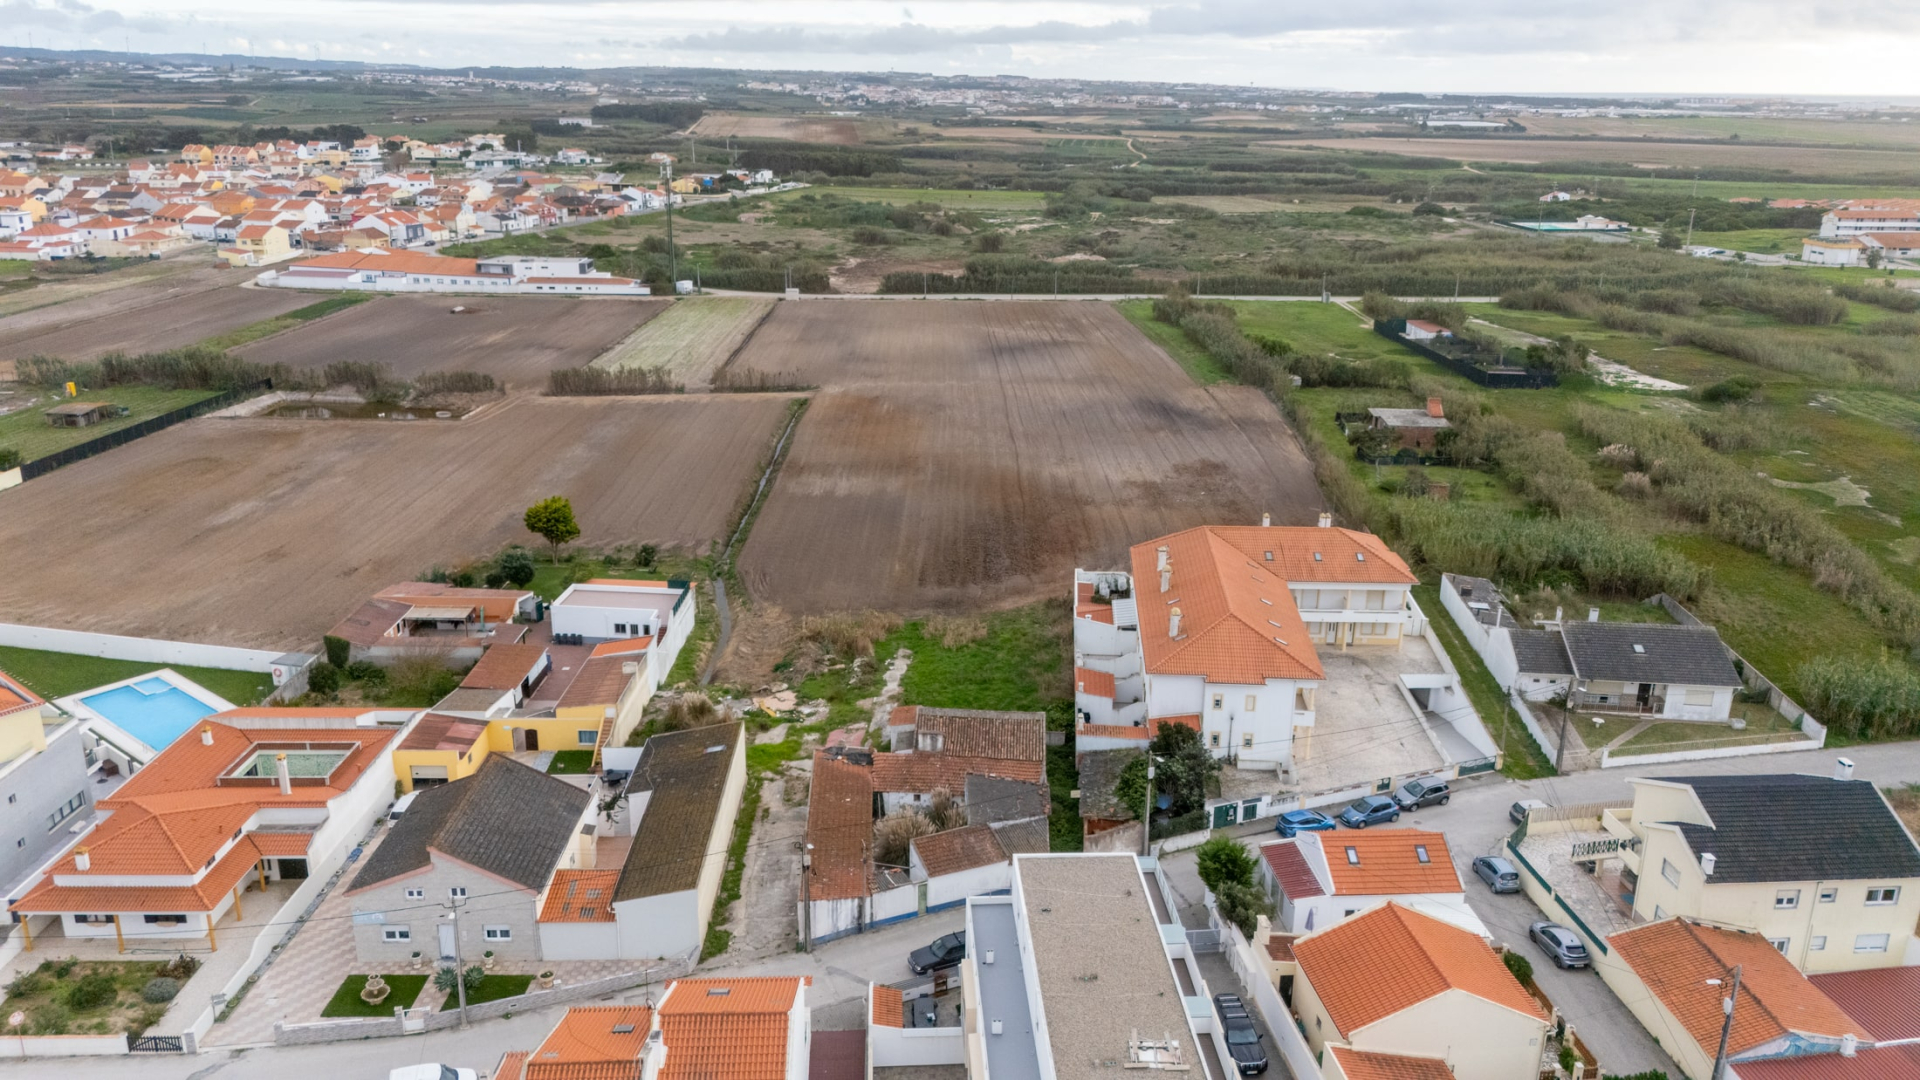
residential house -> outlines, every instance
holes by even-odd
[[[616,876],[597,869],[559,872],[550,886],[540,918],[542,953],[547,959],[653,959],[696,956],[704,940],[727,861],[729,844],[747,780],[744,727],[732,723],[651,735],[622,794],[625,820],[632,822],[632,845]],[[583,904],[579,892],[601,890],[607,895]]]
[[[602,643],[594,647],[557,702],[551,721],[523,720],[527,749],[594,749],[596,763],[603,747],[623,745],[640,724],[642,713],[668,671],[652,637]]]
[[[1368,409],[1370,430],[1387,432],[1391,435],[1395,449],[1407,449],[1430,455],[1436,450],[1439,433],[1451,429],[1452,425],[1445,417],[1441,398],[1431,397],[1423,409],[1374,407]]]
[[[532,592],[458,587],[429,582],[408,582],[390,586],[377,593],[331,630],[328,636],[348,641],[351,659],[387,659],[426,652],[439,652],[477,660],[484,645],[516,641],[525,630],[514,627],[517,622],[533,622],[539,600]]]
[[[646,581],[604,578],[571,584],[552,604],[550,611],[554,635],[589,644],[647,636],[656,637],[669,669],[693,627],[696,605],[691,581]],[[518,272],[529,264],[514,263],[513,268]]]
[[[1858,238],[1863,246],[1863,260],[1865,251],[1878,250],[1884,257],[1898,259],[1911,259],[1920,258],[1920,230],[1903,232],[1869,233],[1860,234]]]
[[[897,737],[893,745],[905,748],[873,755],[872,784],[883,814],[906,808],[928,806],[940,792],[956,799],[963,797],[970,777],[978,775],[1034,784],[1045,783],[1046,749],[1046,715],[1039,712],[996,712],[919,707],[904,739]]]
[[[873,891],[871,841],[874,818],[871,755],[837,755],[817,751],[814,757],[803,862],[803,896],[799,906],[800,940],[820,942],[856,932],[870,922],[870,898]]]
[[[1296,969],[1291,1002],[1309,1046],[1317,1055],[1337,1046],[1368,1053],[1443,1059],[1456,1080],[1538,1080],[1543,1046],[1553,1024],[1545,1011],[1514,977],[1493,948],[1479,935],[1392,901],[1291,943]]]
[[[1045,816],[995,824],[974,824],[913,839],[909,845],[909,880],[918,888],[925,911],[932,911],[963,903],[969,896],[1001,894],[1009,889],[1014,856],[1049,852],[1050,838]]]
[[[1276,933],[1295,935],[1315,933],[1366,912],[1390,900],[1483,937],[1491,935],[1466,902],[1464,888],[1454,866],[1444,833],[1395,828],[1359,831],[1307,832],[1258,846],[1257,878],[1277,910],[1273,923]]]
[[[637,296],[649,295],[647,285],[603,273],[564,277],[531,278],[514,273],[511,260],[469,259],[370,248],[300,260],[281,270],[262,274],[255,281],[266,287],[389,292],[459,292]]]
[[[1860,240],[1853,238],[1853,234],[1846,234],[1844,238],[1807,238],[1802,241],[1801,260],[1807,264],[1834,266],[1865,266],[1866,245]]]
[[[1920,231],[1920,210],[1908,208],[1890,208],[1850,207],[1828,211],[1823,214],[1818,236],[1826,239],[1855,237],[1865,233],[1876,233]]]
[[[1920,965],[1809,976],[1812,991],[1829,999],[1865,1031],[1850,1048],[1845,1034],[1837,1051],[1815,1056],[1801,1054],[1778,1058],[1753,1058],[1731,1066],[1728,1075],[1736,1080],[1920,1080],[1920,1011],[1911,1006],[1920,999]]]
[[[410,792],[475,775],[494,749],[495,723],[486,719],[430,710],[411,726],[395,748],[393,762],[400,792]],[[500,736],[510,739],[510,731],[501,731]]]
[[[492,1073],[494,1080],[808,1080],[813,1035],[807,993],[811,977],[686,978],[669,983],[656,1005],[576,1006],[567,1011],[539,1047],[531,1052],[507,1052]]]
[[[79,722],[47,704],[19,681],[0,671],[0,796],[0,839],[12,835],[17,843],[11,848],[0,845],[0,888],[12,889],[71,837],[73,827],[91,817],[90,768],[94,761],[85,744]]]
[[[464,713],[477,713],[488,717],[503,716],[523,706],[533,691],[545,678],[552,669],[551,657],[547,646],[536,644],[496,644],[489,647],[463,678],[458,688],[434,706],[444,711]]]
[[[424,790],[360,865],[344,892],[351,904],[355,953],[363,963],[403,962],[416,952],[439,960],[476,962],[488,951],[506,960],[543,960],[538,920],[548,887],[558,871],[594,870],[595,808],[587,790],[507,757],[492,757],[472,775]],[[458,922],[444,916],[457,906]]]
[[[234,248],[243,253],[241,265],[258,266],[283,260],[291,256],[293,251],[287,229],[278,225],[244,224],[236,231]]]

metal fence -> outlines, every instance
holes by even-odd
[[[144,1036],[130,1041],[128,1048],[132,1053],[149,1052],[182,1053],[184,1049],[183,1039],[178,1036]]]
[[[1479,385],[1490,388],[1536,389],[1558,386],[1558,377],[1552,370],[1540,368],[1483,367],[1464,357],[1453,355],[1422,340],[1413,340],[1405,336],[1406,319],[1378,319],[1374,324],[1375,332],[1399,343]]]
[[[251,386],[226,391],[203,400],[147,419],[28,462],[21,466],[22,480],[31,480],[65,465],[80,461],[152,434],[186,420],[224,407],[272,388],[272,380],[263,380]]]

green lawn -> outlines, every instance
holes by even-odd
[[[1333,354],[1348,360],[1393,359],[1420,364],[1424,370],[1441,370],[1404,347],[1373,332],[1362,317],[1339,305],[1312,301],[1232,301],[1243,330],[1250,335],[1281,339],[1293,346],[1294,351],[1311,355]]]
[[[1783,716],[1764,704],[1735,703],[1734,714],[1746,720],[1748,726],[1740,732],[1724,725],[1676,722],[1658,723],[1616,748],[1618,753],[1651,753],[1690,749],[1705,749],[1792,741],[1804,738],[1801,732]]]
[[[1231,375],[1208,353],[1193,342],[1181,329],[1153,319],[1152,300],[1134,300],[1116,303],[1118,310],[1150,340],[1164,349],[1201,386],[1231,381]]]
[[[1067,613],[1059,603],[1043,603],[978,617],[985,633],[952,649],[926,634],[928,623],[913,621],[875,645],[876,657],[889,658],[902,646],[913,651],[913,659],[902,681],[902,703],[989,710],[1044,710],[1051,701],[1071,700],[1071,632]]]
[[[369,976],[363,975],[349,975],[337,990],[321,1013],[322,1018],[391,1017],[396,1007],[412,1007],[430,978],[424,974],[383,974],[382,977],[390,987],[390,994],[378,1005],[371,1005],[359,998]]]
[[[979,211],[1040,210],[1045,206],[1045,193],[1028,191],[995,191],[922,188],[817,186],[799,191],[772,196],[775,201],[786,202],[806,194],[839,196],[844,198],[900,205],[916,202],[938,203],[944,207]]]
[[[1730,232],[1694,232],[1692,242],[1695,246],[1709,246],[1760,254],[1801,253],[1801,239],[1811,234],[1809,229],[1749,229]]]
[[[272,691],[270,674],[231,670],[111,659],[74,654],[0,646],[0,668],[49,700],[167,667],[237,705],[256,705]]]
[[[528,992],[533,977],[529,975],[486,974],[477,986],[467,991],[467,1002],[469,1006],[510,997],[520,996]],[[459,1006],[458,993],[449,994],[440,1011],[456,1011]]]
[[[66,397],[46,394],[32,406],[0,416],[0,449],[12,449],[19,453],[23,461],[30,461],[114,431],[128,427],[152,417],[214,396],[215,390],[166,390],[142,386],[122,386],[98,390],[81,389],[80,401],[103,401],[129,408],[129,415],[81,428],[55,427],[48,424],[44,416],[45,409],[66,402]],[[23,388],[21,394],[31,393]]]
[[[586,774],[592,769],[593,751],[581,749],[555,751],[547,769],[548,775]]]

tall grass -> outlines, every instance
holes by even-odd
[[[548,396],[609,396],[675,394],[684,392],[684,386],[673,381],[664,368],[629,368],[611,369],[591,367],[553,369],[549,374]]]
[[[1795,672],[1808,708],[1830,728],[1856,739],[1910,738],[1920,733],[1920,674],[1911,665],[1883,656],[1875,658],[1829,655],[1808,660]]]

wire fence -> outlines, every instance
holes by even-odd
[[[31,480],[66,465],[81,461],[114,448],[147,436],[194,417],[223,408],[258,393],[272,389],[272,380],[262,380],[250,386],[232,389],[180,408],[147,419],[28,462],[21,466],[22,481]]]

